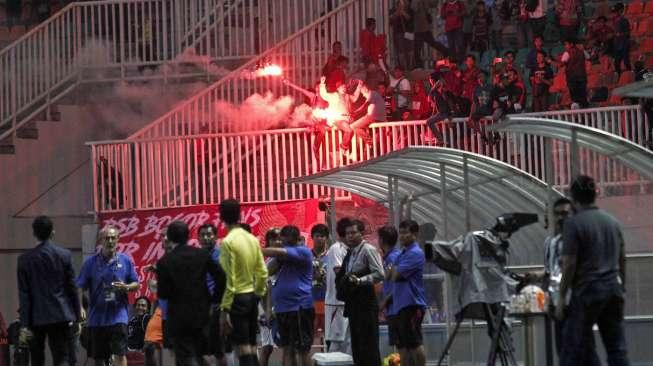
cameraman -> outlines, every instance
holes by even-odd
[[[349,249],[336,278],[337,294],[338,299],[345,302],[344,316],[349,318],[350,324],[352,353],[354,364],[358,366],[377,366],[381,364],[379,346],[378,313],[379,309],[374,288],[374,285],[384,279],[384,271],[379,253],[376,248],[363,239],[364,225],[360,220],[352,220],[346,228],[345,233],[345,243]]]
[[[554,315],[556,307],[560,305],[559,291],[562,274],[561,269],[562,235],[564,220],[572,214],[572,202],[567,198],[563,197],[555,201],[553,206],[554,224],[554,233],[546,238],[544,244],[545,249],[544,258],[544,272],[532,272],[527,274],[526,278],[528,282],[541,282],[544,289],[548,292],[550,300],[550,311]],[[556,349],[559,356],[561,349],[561,340],[562,322],[554,318]]]

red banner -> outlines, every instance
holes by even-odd
[[[180,220],[186,222],[189,226],[191,234],[190,245],[199,246],[197,239],[197,230],[203,223],[212,223],[218,227],[219,238],[225,235],[225,228],[221,224],[216,205],[188,207],[145,211],[99,214],[100,227],[111,225],[117,228],[120,233],[118,251],[130,255],[134,260],[141,284],[140,290],[134,296],[151,296],[146,283],[153,277],[152,273],[144,271],[145,267],[154,263],[164,255],[160,233],[172,221]],[[262,243],[266,231],[273,227],[280,227],[290,224],[297,226],[301,231],[303,236],[310,241],[310,230],[313,225],[323,221],[324,216],[319,213],[317,200],[307,200],[270,204],[242,204],[241,209],[241,221],[252,226],[252,233],[258,237]],[[312,247],[312,242],[307,244]]]

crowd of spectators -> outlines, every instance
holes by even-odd
[[[600,1],[591,4],[578,0],[443,0],[397,0],[389,11],[390,35],[379,34],[375,19],[368,19],[360,35],[360,61],[358,68],[352,67],[355,63],[342,55],[342,46],[336,42],[323,73],[328,91],[335,89],[335,85],[349,84],[351,91],[359,79],[385,99],[385,121],[427,119],[434,138],[441,143],[443,124],[454,118],[468,118],[468,127],[480,131],[479,120],[490,116],[494,122],[507,114],[634,103],[638,102],[609,95],[612,89],[643,78],[649,58],[645,46],[634,52],[633,44],[645,44],[646,37],[631,37],[631,30],[636,27],[625,15],[625,4]],[[350,111],[352,120],[356,119],[357,102],[353,102]],[[493,138],[482,133],[483,140],[491,142]],[[385,46],[393,50],[392,58]]]

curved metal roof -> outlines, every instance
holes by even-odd
[[[514,265],[540,263],[543,251],[543,241],[547,233],[543,223],[549,191],[554,199],[562,195],[549,189],[544,182],[506,163],[484,156],[454,149],[427,147],[410,147],[378,158],[302,177],[290,178],[287,183],[302,184],[314,184],[338,188],[389,205],[388,198],[392,190],[389,177],[397,177],[399,197],[413,196],[412,217],[422,223],[433,222],[441,235],[446,222],[449,240],[467,231],[466,216],[468,206],[471,229],[479,229],[494,223],[494,217],[507,212],[529,212],[541,214],[540,223],[529,226],[519,231],[513,238],[510,263]],[[445,205],[441,194],[443,181],[445,185]],[[465,203],[469,186],[469,205]]]
[[[489,127],[490,130],[520,133],[548,137],[567,142],[571,142],[574,134],[579,147],[585,148],[599,153],[615,160],[636,171],[649,179],[653,180],[653,153],[645,148],[626,139],[602,130],[574,123],[542,118],[518,116],[509,116],[507,120]]]
[[[653,76],[650,76],[644,80],[633,83],[614,89],[612,93],[615,95],[626,97],[649,98],[653,98]]]

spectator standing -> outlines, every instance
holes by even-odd
[[[358,366],[377,366],[381,364],[379,345],[378,306],[374,286],[384,278],[384,272],[381,258],[375,247],[363,240],[364,224],[359,220],[352,220],[346,230],[346,244],[349,249],[336,279],[338,298],[345,302],[345,309],[344,314],[350,321],[352,352],[354,364]]]
[[[171,337],[177,365],[199,365],[203,363],[202,356],[204,343],[203,330],[209,322],[211,301],[217,303],[222,296],[225,285],[225,276],[219,265],[215,263],[208,251],[194,247],[188,246],[189,232],[188,225],[181,221],[173,221],[167,228],[166,239],[170,242],[171,250],[167,253],[157,262],[158,296],[168,302],[167,315],[167,326]],[[207,285],[207,275],[213,276],[214,286],[212,295]]]
[[[547,111],[549,106],[549,98],[550,96],[549,89],[553,82],[553,71],[547,61],[545,52],[537,52],[537,65],[531,72],[530,78],[532,95],[532,111],[535,112]]]
[[[422,80],[416,80],[413,85],[413,93],[411,103],[411,118],[414,120],[421,120],[429,117],[431,109],[427,94],[424,89],[424,85]]]
[[[515,113],[520,113],[524,110],[526,98],[526,89],[524,84],[519,78],[517,74],[516,70],[512,69],[507,71],[508,77],[508,81],[507,90],[509,95],[512,102],[513,108]]]
[[[631,70],[630,53],[630,24],[628,20],[624,15],[624,6],[622,3],[615,4],[612,9],[612,13],[614,20],[614,24],[615,36],[613,42],[613,47],[615,66],[616,71],[620,76],[622,68],[622,62],[626,70]]]
[[[429,78],[429,82],[431,86],[431,90],[429,94],[429,99],[432,109],[432,115],[427,119],[426,123],[432,134],[436,139],[438,146],[445,146],[445,143],[443,134],[437,126],[442,123],[446,124],[450,122],[451,114],[451,108],[449,102],[445,96],[445,92],[444,83],[440,75],[436,73],[432,73]]]
[[[546,12],[548,7],[547,0],[525,0],[524,3],[525,11],[527,12],[529,31],[532,36],[531,38],[539,37],[543,37],[546,25]]]
[[[557,0],[555,11],[557,16],[561,40],[576,39],[580,23],[580,19],[582,18],[582,6],[579,0]]]
[[[345,70],[346,70],[349,60],[346,56],[340,56],[336,61],[333,67],[330,68],[328,73],[324,75],[326,78],[326,85],[328,93],[336,92],[339,85],[344,85],[347,79]]]
[[[437,0],[413,0],[413,6],[415,18],[415,31],[414,54],[415,66],[419,68],[424,66],[424,62],[421,58],[421,52],[425,43],[437,51],[443,56],[449,56],[449,49],[441,43],[436,40],[433,35],[433,18],[431,14],[431,9],[437,7]]]
[[[220,366],[226,366],[227,362],[225,355],[225,347],[224,336],[220,329],[220,314],[219,303],[221,299],[218,299],[211,304],[208,322],[203,329],[203,339],[204,343],[202,353],[206,357],[214,356]],[[198,237],[201,248],[208,252],[213,262],[219,266],[220,248],[216,246],[217,236],[217,228],[212,224],[208,223],[200,226],[198,230]],[[225,291],[219,286],[224,286],[224,284],[218,284],[211,274],[207,274],[206,279],[206,285],[211,296],[214,296],[216,291]]]
[[[144,339],[147,326],[150,319],[150,300],[146,297],[138,297],[134,304],[134,315],[129,319],[128,326],[128,336],[127,341],[128,345],[128,349],[141,351],[144,347]]]
[[[588,106],[587,93],[587,74],[585,64],[586,59],[588,58],[583,49],[580,49],[575,40],[569,39],[564,42],[565,50],[561,58],[561,62],[565,69],[565,73],[568,89],[570,93],[572,102],[573,102],[584,108]]]
[[[480,134],[481,140],[486,144],[488,140],[484,126],[479,125],[481,120],[486,117],[492,115],[493,111],[492,107],[493,103],[492,97],[493,87],[487,83],[487,74],[481,71],[478,75],[477,84],[474,91],[474,95],[472,101],[472,105],[467,125],[474,131]]]
[[[531,75],[533,74],[534,70],[537,66],[537,54],[540,52],[544,52],[543,45],[543,36],[533,36],[533,46],[535,47],[530,49],[526,56],[525,65],[528,70],[529,70]]]
[[[393,281],[392,295],[393,301],[392,305],[398,323],[397,332],[397,347],[401,353],[402,364],[409,366],[424,366],[426,361],[423,345],[421,325],[425,313],[426,299],[423,278],[423,269],[425,262],[425,256],[417,240],[419,229],[418,223],[413,220],[405,220],[399,224],[399,242],[401,246],[401,251],[390,270],[390,277]]]
[[[336,68],[339,58],[343,56],[342,53],[342,43],[339,41],[335,41],[332,45],[331,52],[328,57],[325,65],[322,70],[322,76],[326,76],[330,75],[331,71]]]
[[[33,234],[39,243],[36,247],[18,257],[17,270],[19,301],[19,315],[21,327],[19,334],[19,343],[30,345],[31,365],[44,365],[45,357],[45,341],[47,337],[52,356],[53,365],[69,364],[70,356],[70,348],[68,343],[74,330],[73,323],[81,321],[80,305],[74,282],[74,270],[72,266],[70,251],[60,247],[51,241],[54,233],[52,221],[46,216],[38,216],[32,223]]]
[[[340,270],[348,249],[344,242],[346,237],[346,228],[352,221],[348,218],[341,218],[336,225],[336,231],[338,235],[338,240],[333,243],[329,248],[327,252],[326,281],[325,310],[325,339],[328,352],[336,352],[351,353],[349,341],[349,322],[348,318],[344,317],[344,311],[345,303],[337,298],[336,283],[336,275]]]
[[[412,89],[409,80],[404,76],[405,69],[400,65],[396,65],[392,74],[388,72],[383,63],[380,63],[381,68],[386,72],[389,77],[390,81],[387,91],[387,95],[392,95],[394,99],[393,104],[394,102],[393,110],[394,108],[393,120],[400,120],[402,115],[410,110],[410,100]]]
[[[262,250],[264,255],[276,258],[279,263],[278,277],[272,291],[274,310],[279,326],[279,345],[283,351],[283,365],[293,365],[296,361],[298,366],[308,366],[312,364],[309,353],[313,340],[314,312],[312,292],[313,272],[313,256],[310,249],[300,244],[300,233],[297,227],[289,225],[281,228],[281,237],[284,244],[283,248],[266,248]]]
[[[314,302],[315,318],[314,331],[324,331],[324,311],[326,291],[326,278],[327,254],[329,235],[329,230],[327,226],[323,224],[316,224],[311,229],[311,238],[313,242],[313,275],[312,294]]]
[[[376,64],[379,59],[384,59],[386,51],[385,46],[385,35],[376,35],[376,20],[373,18],[367,18],[366,20],[365,27],[360,34],[361,60],[363,64],[373,63]]]
[[[476,65],[476,58],[472,55],[468,55],[465,60],[465,65],[466,67],[462,75],[463,87],[463,91],[462,96],[467,99],[471,104],[473,97],[476,87],[478,84],[478,78],[480,71]]]
[[[388,344],[391,348],[397,346],[397,334],[399,325],[396,320],[396,314],[392,305],[393,300],[392,297],[393,282],[389,275],[389,270],[395,263],[400,251],[397,247],[397,239],[398,235],[396,230],[393,226],[387,225],[376,230],[379,239],[379,243],[383,256],[383,264],[385,273],[385,277],[383,283],[381,301],[379,308],[383,312],[388,328]]]
[[[414,27],[414,13],[412,9],[410,0],[398,0],[396,6],[390,10],[390,23],[393,34],[393,42],[397,59],[397,64],[407,69],[411,68],[415,65],[414,54],[414,42],[415,38]]]
[[[89,291],[89,312],[87,324],[89,333],[89,357],[93,358],[98,366],[113,358],[114,365],[126,366],[127,340],[128,309],[129,303],[127,293],[135,291],[139,289],[138,278],[132,258],[122,253],[117,252],[117,245],[119,241],[119,232],[115,227],[107,226],[101,231],[99,236],[102,246],[99,252],[85,260],[83,264],[76,282],[77,287],[84,291]]]
[[[586,43],[587,43],[587,48],[590,52],[592,60],[598,59],[605,54],[614,55],[614,28],[607,22],[607,18],[604,16],[599,16],[596,20],[591,23],[589,27]]]
[[[472,20],[472,31],[471,50],[479,52],[479,57],[482,57],[485,52],[490,49],[490,41],[492,22],[492,16],[488,11],[484,1],[478,1],[476,4]]]
[[[589,338],[593,336],[593,326],[597,323],[606,352],[609,365],[629,365],[623,322],[624,318],[624,292],[626,280],[625,245],[620,224],[616,219],[596,206],[595,201],[597,188],[594,180],[590,177],[582,175],[574,179],[570,186],[572,200],[576,209],[576,214],[565,222],[562,238],[562,280],[560,286],[560,297],[565,303],[557,308],[556,315],[561,320],[564,316],[561,365],[581,365],[588,352],[596,353]]]
[[[521,82],[523,79],[520,71],[516,65],[514,64],[515,60],[515,52],[511,50],[504,52],[504,60],[503,58],[504,66],[504,71],[506,74],[511,71],[515,71],[516,75]]]
[[[226,275],[226,288],[221,305],[221,317],[220,326],[230,338],[232,345],[237,346],[239,357],[240,365],[246,366],[258,365],[257,349],[258,299],[264,296],[266,291],[267,270],[258,240],[251,234],[242,229],[238,224],[240,219],[240,203],[235,200],[229,199],[221,202],[219,209],[220,217],[227,227],[228,233],[221,243],[220,263]]]
[[[465,6],[461,0],[447,0],[442,4],[440,16],[445,22],[445,30],[449,49],[455,62],[460,62],[464,56],[465,50],[465,45],[463,29],[463,18],[465,15]]]

